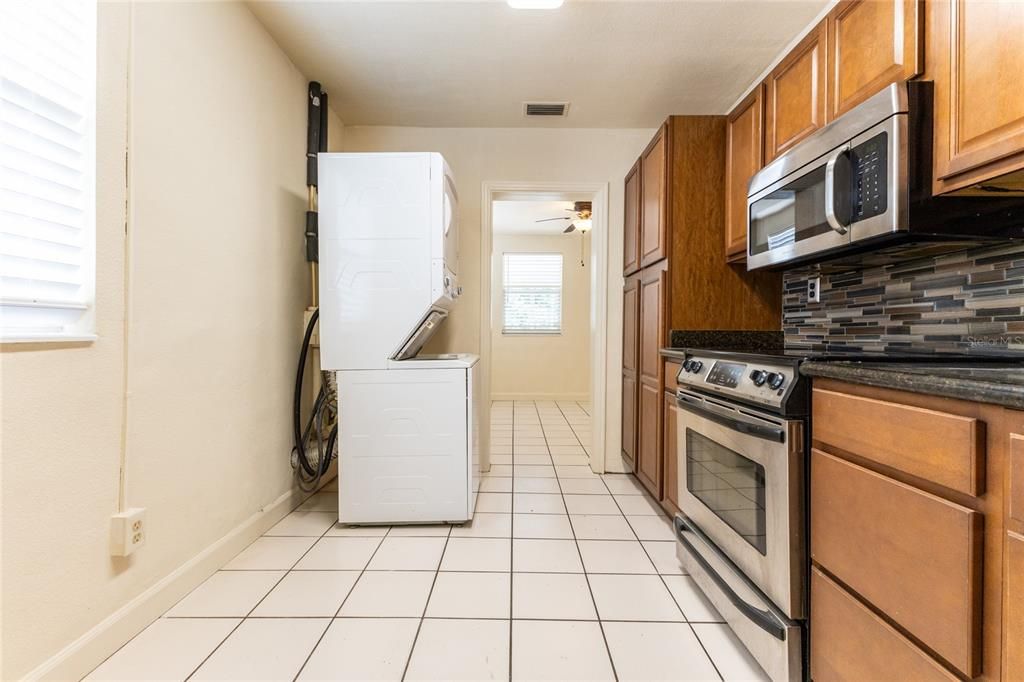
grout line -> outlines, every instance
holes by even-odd
[[[590,596],[601,634],[605,649],[614,679],[618,682],[619,678],[607,639],[607,636],[603,625],[600,619],[600,616],[590,581],[576,534],[571,518],[568,513],[568,508],[565,502],[565,495],[563,491],[562,496],[562,503],[566,510],[566,515],[569,516],[569,523],[573,538],[572,539],[577,551],[584,577]],[[557,469],[556,472],[556,478],[560,492],[561,490],[561,479],[557,477]]]
[[[273,592],[290,573],[294,570],[296,565],[326,536],[326,533],[333,527],[333,523],[317,538],[309,546],[292,564],[290,568],[285,569],[281,577],[256,603],[239,621],[236,625],[220,643],[210,651],[196,667],[185,678],[186,682],[194,676],[198,671],[246,621],[271,592]],[[265,535],[261,536],[248,545],[246,549],[252,546],[255,542],[264,537],[269,537]],[[327,627],[323,628],[325,633],[330,624],[330,619],[327,619]],[[316,647],[314,646],[310,651],[310,655]],[[251,570],[267,570],[265,569],[248,569]],[[297,508],[288,514],[298,510]],[[322,631],[321,638],[324,634]]]
[[[402,674],[401,680],[404,680],[407,674],[423,623],[426,617],[426,613],[434,590],[441,565],[443,562],[450,536],[450,531],[449,536],[445,537],[445,542],[440,556],[438,559],[437,569],[434,573],[434,577],[432,581],[428,595],[423,607],[423,611],[419,619],[416,630]]]
[[[724,677],[693,626],[685,612],[680,605],[665,580],[665,576],[659,571],[657,566],[644,543],[639,537],[635,530],[629,522],[627,516],[627,524],[630,528],[648,559],[654,567],[657,574],[667,592],[679,611],[688,627],[700,646],[705,655],[720,679],[724,680]],[[621,513],[622,510],[617,499],[613,498]],[[623,516],[626,516],[623,511]],[[648,495],[652,500],[654,499]]]
[[[337,608],[333,617],[329,619],[328,626],[321,634],[316,643],[304,660],[302,664],[294,676],[293,681],[298,679],[307,664],[316,650],[320,645],[327,632],[334,620],[338,618],[341,610],[345,603],[367,571],[368,567],[384,542],[386,535],[380,537],[380,540],[367,560],[356,579]],[[288,572],[296,572],[294,568]],[[390,532],[390,528],[385,532]]]
[[[515,492],[516,488],[515,479],[516,448],[515,443],[515,411],[513,402],[512,415],[512,442],[510,446],[511,454],[512,492],[509,524],[509,548],[510,552],[509,565],[509,582],[508,661],[508,678],[510,682],[512,678],[513,652],[513,632],[512,621],[514,605],[514,549],[515,527]]]

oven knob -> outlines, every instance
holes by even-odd
[[[691,371],[695,373],[699,373],[702,368],[702,362],[699,360],[693,360],[691,366]]]
[[[765,383],[766,379],[766,373],[761,370],[753,370],[749,376],[749,377],[753,382],[756,386],[761,386]]]
[[[768,385],[772,390],[776,390],[782,387],[785,380],[785,375],[778,373],[769,373],[767,377]]]
[[[683,363],[682,369],[686,372],[690,372],[690,371],[693,361],[692,359],[688,359]]]

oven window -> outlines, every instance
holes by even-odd
[[[688,428],[686,434],[686,483],[688,491],[698,498],[714,513],[761,553],[766,556],[765,472],[764,467],[708,438]]]

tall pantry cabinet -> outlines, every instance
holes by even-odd
[[[781,279],[777,273],[753,273],[725,263],[725,178],[726,116],[672,116],[660,127],[624,180],[625,210],[623,311],[624,315],[622,378],[623,391],[622,426],[622,455],[650,493],[670,506],[676,481],[665,481],[665,471],[677,471],[675,464],[665,458],[676,449],[665,447],[666,420],[672,412],[664,397],[666,378],[660,349],[669,345],[669,330],[778,330],[781,326]]]

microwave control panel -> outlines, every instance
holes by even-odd
[[[852,167],[852,182],[853,204],[852,223],[886,213],[887,207],[888,169],[888,133],[883,132],[852,148],[850,152],[850,159]]]

